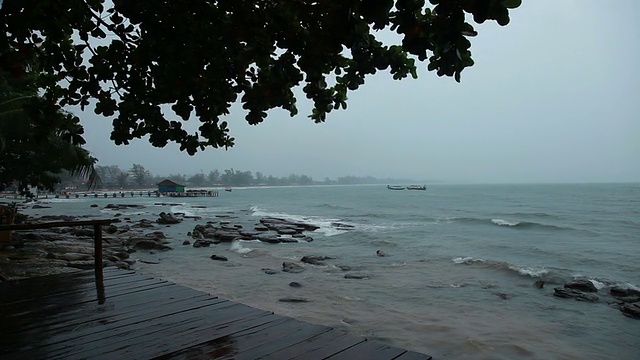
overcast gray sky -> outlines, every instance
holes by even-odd
[[[212,149],[190,156],[173,145],[158,150],[142,138],[127,146],[115,146],[109,139],[111,120],[99,117],[90,112],[78,113],[86,130],[87,148],[100,160],[98,165],[119,165],[123,170],[138,162],[155,174],[183,173],[190,174],[232,168],[279,176],[306,174],[319,180],[347,175],[404,178],[450,182],[499,183],[516,182],[638,182],[640,178],[640,27],[637,17],[640,12],[640,0],[607,1],[595,0],[525,0],[521,7],[512,12],[510,25],[502,27],[492,23],[478,26],[479,36],[471,40],[475,66],[464,70],[460,85],[450,78],[439,78],[421,63],[418,80],[395,81],[386,73],[379,73],[349,97],[348,109],[331,113],[326,123],[316,125],[307,117],[310,106],[303,97],[298,99],[300,114],[293,118],[281,111],[273,111],[263,125],[251,126],[244,121],[244,112],[236,106],[227,120],[237,144],[231,150]]]

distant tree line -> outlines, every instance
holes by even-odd
[[[395,182],[398,180],[386,179],[379,179],[369,176],[364,177],[352,176],[339,177],[335,179],[326,178],[322,181],[318,181],[307,175],[301,174],[292,174],[282,177],[278,177],[258,172],[236,170],[232,168],[221,171],[214,169],[206,173],[202,171],[194,174],[180,174],[154,175],[141,164],[134,164],[128,169],[121,169],[118,165],[96,166],[95,169],[100,179],[100,188],[121,189],[146,188],[154,187],[163,180],[168,179],[191,188],[203,187],[228,186],[281,186],[304,185],[340,185],[363,184],[379,184]],[[70,185],[75,181],[67,177],[60,186],[64,187]],[[81,183],[75,185],[83,185]]]

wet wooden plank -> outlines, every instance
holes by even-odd
[[[330,331],[303,341],[264,357],[264,359],[323,359],[331,356],[339,352],[364,342],[364,338],[357,337],[336,329]]]
[[[184,336],[181,332],[203,326],[203,324],[224,323],[231,318],[246,316],[252,313],[264,313],[260,310],[233,303],[228,302],[221,304],[211,304],[197,308],[151,319],[122,327],[118,326],[106,333],[90,334],[72,342],[67,341],[63,345],[62,351],[57,350],[48,353],[48,359],[77,358],[86,358],[90,359],[100,357],[111,356],[129,347],[138,345],[143,346],[149,342],[170,339],[177,336]],[[146,358],[147,354],[136,354],[137,357]],[[215,317],[206,317],[213,312],[217,313]]]
[[[368,340],[361,343],[329,357],[329,359],[362,360],[386,360],[393,359],[407,352],[406,350],[369,340]]]
[[[402,360],[431,359],[428,356],[370,341],[327,327],[304,322],[222,299],[182,286],[120,270],[105,270],[105,281],[107,298],[105,303],[98,304],[92,271],[59,275],[15,283],[9,291],[5,284],[0,285],[0,300],[0,355],[1,359],[135,358],[152,359],[252,359],[259,358],[281,359],[285,358],[308,359],[332,358],[341,359],[398,359]],[[20,295],[14,295],[12,289],[17,289]]]
[[[286,323],[269,329],[265,335],[259,345],[246,343],[242,346],[239,346],[240,351],[232,357],[237,360],[248,359],[255,359],[267,356],[278,351],[303,341],[331,330],[332,329],[324,326],[307,323],[293,319],[293,323],[289,324]]]
[[[250,342],[256,341],[258,337],[263,334],[268,333],[268,329],[286,322],[292,322],[293,319],[273,314],[269,314],[263,318],[265,322],[257,326],[244,328],[232,334],[220,336],[193,346],[176,351],[164,354],[154,358],[156,360],[161,360],[172,359],[176,360],[199,359],[220,359],[224,356],[229,356],[238,352],[237,346],[238,344],[238,339],[245,338]]]

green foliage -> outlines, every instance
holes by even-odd
[[[468,38],[478,34],[464,16],[469,13],[478,24],[492,19],[502,26],[509,22],[509,10],[520,6],[521,0],[430,0],[431,7],[422,0],[157,0],[152,2],[125,0],[5,0],[0,15],[4,35],[0,41],[0,66],[17,78],[32,72],[38,74],[38,86],[44,91],[44,98],[56,104],[88,106],[95,100],[95,113],[114,118],[111,139],[117,144],[126,144],[132,139],[147,136],[154,146],[163,147],[169,142],[179,143],[181,149],[191,154],[208,147],[228,147],[233,145],[227,122],[221,120],[233,103],[240,99],[249,124],[258,124],[265,120],[268,110],[281,107],[293,116],[298,112],[293,89],[299,86],[314,105],[310,116],[315,122],[323,122],[333,109],[346,108],[348,93],[363,85],[367,77],[379,71],[388,71],[396,80],[416,75],[416,60],[427,63],[428,70],[460,80],[462,70],[473,65]],[[400,35],[401,43],[388,45],[381,43],[378,31],[387,29]],[[195,115],[201,124],[195,133],[189,133],[181,124]],[[38,59],[37,68],[30,68],[28,59]]]
[[[68,172],[70,176],[88,179],[91,185],[99,181],[93,167],[95,160],[86,150],[81,147],[84,143],[82,136],[83,130],[77,117],[62,110],[60,106],[55,104],[38,95],[33,77],[13,78],[0,70],[0,134],[0,190],[15,183],[21,192],[26,192],[30,186],[39,187],[53,190],[60,181],[60,175]]]

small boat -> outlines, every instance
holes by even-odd
[[[392,185],[394,186],[390,185],[387,185],[387,189],[392,190],[403,190],[406,188],[402,186]]]
[[[409,190],[426,190],[426,185],[411,185],[406,188]]]

